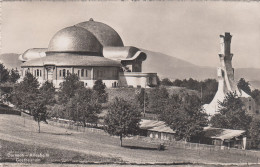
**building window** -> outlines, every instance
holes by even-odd
[[[249,98],[249,101],[251,101],[251,98]]]
[[[69,70],[67,70],[67,77],[70,73]]]
[[[249,110],[251,110],[251,106],[249,106]]]
[[[61,69],[59,72],[59,75],[61,78],[62,74]]]
[[[81,77],[84,77],[84,69],[81,69]]]
[[[88,77],[88,71],[86,69],[86,77]]]
[[[36,74],[38,78],[39,76],[39,69],[37,69],[37,74]]]
[[[34,75],[36,78],[36,70],[34,70]]]
[[[66,71],[67,70],[63,69],[63,77],[67,76],[66,75]]]
[[[85,86],[87,86],[87,83],[85,83]]]
[[[259,114],[259,110],[256,110],[256,114]]]
[[[80,77],[80,70],[78,70],[78,77]]]
[[[42,70],[40,70],[40,78],[42,75]]]

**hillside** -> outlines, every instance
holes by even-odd
[[[14,69],[18,68],[19,69],[22,63],[18,58],[19,56],[19,54],[13,53],[4,53],[6,54],[1,54],[0,57],[0,63],[3,63],[4,64],[6,68],[11,69],[13,68]]]

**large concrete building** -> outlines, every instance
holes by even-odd
[[[94,21],[92,18],[88,21],[84,22],[62,29],[55,34],[50,41],[48,48],[37,48],[29,49],[22,54],[19,58],[23,63],[21,66],[21,75],[24,76],[28,72],[32,73],[37,78],[40,83],[47,81],[53,82],[54,86],[58,88],[66,76],[75,73],[84,84],[87,87],[92,87],[95,81],[101,79],[107,87],[149,87],[157,85],[157,73],[142,73],[142,62],[146,60],[147,55],[138,48],[130,46],[124,46],[122,39],[114,29],[103,23]]]
[[[217,69],[218,85],[218,89],[213,99],[210,104],[206,104],[205,103],[204,108],[207,114],[211,116],[217,113],[219,109],[219,102],[223,102],[225,95],[229,92],[235,92],[238,94],[239,98],[241,98],[244,103],[247,110],[251,115],[254,115],[258,113],[257,107],[255,102],[253,98],[242,90],[237,87],[237,83],[234,79],[234,69],[232,66],[232,61],[233,55],[231,52],[231,40],[232,36],[228,33],[227,32],[222,35],[220,35],[220,46],[221,50],[219,54],[220,64],[220,65]]]

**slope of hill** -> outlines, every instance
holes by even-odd
[[[11,69],[13,68],[14,69],[18,68],[19,69],[22,63],[18,58],[19,56],[19,54],[13,53],[4,53],[6,54],[1,54],[0,57],[0,63],[3,63],[4,64],[6,68]]]
[[[180,79],[191,78],[198,80],[203,80],[209,78],[217,78],[217,70],[216,72],[217,67],[208,67],[198,66],[188,62],[162,53],[143,50],[147,54],[147,58],[145,62],[143,64],[143,71],[146,72],[157,72],[160,78]],[[235,79],[238,80],[241,78],[245,78],[248,81],[253,81],[253,83],[255,83],[260,82],[260,69],[252,68],[235,68]],[[253,84],[260,89],[260,85],[256,86],[259,84]]]

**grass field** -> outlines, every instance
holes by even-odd
[[[23,117],[12,115],[0,115],[0,130],[1,152],[0,157],[2,161],[15,152],[20,154],[35,153],[36,155],[41,154],[48,154],[49,156],[43,158],[42,162],[68,161],[81,162],[117,162],[140,163],[192,163],[209,164],[214,163],[218,164],[223,163],[254,163],[257,161],[255,157],[244,156],[232,154],[225,154],[217,152],[209,152],[205,151],[199,153],[194,150],[188,150],[171,147],[167,147],[165,151],[157,151],[157,145],[139,140],[130,138],[122,140],[124,147],[119,147],[119,139],[116,137],[112,137],[104,133],[93,132],[87,131],[83,133],[49,125],[47,124],[41,124],[41,133],[37,133],[37,124],[32,120],[24,119]]]

